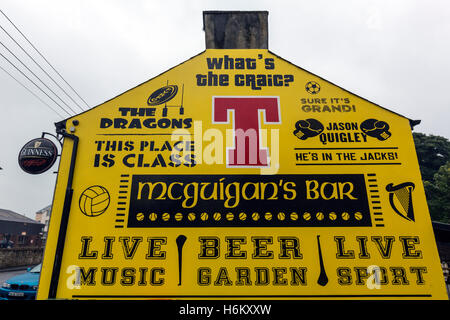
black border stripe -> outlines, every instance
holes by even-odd
[[[72,295],[72,298],[115,298],[119,299],[124,298],[204,298],[271,298],[389,298],[387,297],[395,298],[404,297],[402,298],[423,297],[432,297],[432,294],[378,294],[380,295],[374,294],[358,295],[353,295]]]
[[[174,135],[179,136],[189,136],[192,134],[173,133],[150,133],[146,134],[136,133],[135,134],[131,133],[124,133],[116,134],[111,133],[107,134],[97,134],[95,135],[104,136],[154,136],[158,135],[163,136],[170,136]]]
[[[397,150],[399,148],[397,147],[352,147],[348,148],[344,147],[333,147],[335,148],[330,147],[330,148],[325,147],[323,148],[318,147],[314,148],[294,148],[294,150],[366,150],[385,149],[393,149]]]
[[[399,165],[403,164],[398,162],[395,162],[391,163],[313,163],[303,164],[298,163],[296,164],[297,166],[310,165],[310,166],[315,165]]]

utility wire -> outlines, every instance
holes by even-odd
[[[14,27],[26,40],[34,49],[46,62],[53,70],[71,89],[86,105],[90,109],[89,105],[78,93],[64,78],[53,66],[43,55],[31,42],[19,29],[9,18],[0,8],[0,12]]]
[[[48,104],[32,91],[21,82],[5,69],[4,68],[0,66],[0,70],[1,69],[7,74],[24,88],[28,91],[39,100],[49,108],[62,118],[64,118],[64,116],[62,115],[52,107]]]
[[[31,70],[28,66],[24,63],[7,47],[0,41],[0,44],[12,55],[31,73],[50,91],[67,107],[74,113],[76,114],[78,113],[74,110],[64,101],[48,86]]]
[[[70,116],[72,116],[71,114],[58,103],[50,96],[43,90],[32,80],[25,74],[15,65],[6,57],[1,53],[0,54],[10,65],[11,65],[25,77],[32,83],[42,92],[57,105],[65,112]]]
[[[14,41],[14,42],[39,68],[60,88],[70,100],[76,104],[81,110],[81,111],[85,111],[60,85],[49,75],[33,57],[16,41],[0,24],[0,28],[8,35],[10,39]]]

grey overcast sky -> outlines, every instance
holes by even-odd
[[[91,108],[161,73],[205,50],[202,14],[204,10],[267,10],[269,14],[269,49],[277,55],[346,89],[382,106],[412,119],[423,120],[415,131],[450,138],[450,103],[447,96],[450,92],[448,77],[450,70],[450,6],[447,1],[389,0],[367,0],[263,1],[229,0],[225,1],[139,0],[2,0],[0,8],[20,29],[88,103]],[[27,141],[40,136],[43,131],[54,133],[54,123],[62,119],[0,69],[0,168],[0,208],[12,210],[34,219],[35,211],[51,204],[56,178],[57,165],[42,175],[27,175],[18,166],[17,159],[20,149]],[[0,41],[13,50],[37,74],[45,80],[45,75],[31,63],[25,54],[0,29]],[[41,64],[46,65],[0,13],[0,25],[13,35]],[[18,78],[51,106],[59,108],[23,78],[0,56],[0,66]],[[48,79],[46,84],[56,92],[57,87]],[[11,57],[1,45],[0,51],[4,56]],[[50,68],[45,69],[56,79]]]

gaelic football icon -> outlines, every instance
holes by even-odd
[[[307,83],[305,87],[306,91],[311,94],[318,94],[316,93],[320,92],[320,86],[317,82],[313,81],[311,81]]]
[[[95,217],[100,215],[104,213],[107,209],[109,205],[110,201],[110,197],[109,193],[106,188],[98,185],[94,185],[84,190],[81,195],[79,199],[79,207],[82,213],[87,216],[91,217]]]
[[[315,119],[309,118],[311,119],[301,120],[297,121],[295,125],[295,130],[293,133],[296,137],[302,140],[319,135],[324,129],[324,127],[321,122]]]

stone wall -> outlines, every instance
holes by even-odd
[[[0,269],[22,266],[31,266],[36,265],[42,262],[44,249],[43,247],[27,247],[21,248],[0,249]]]

